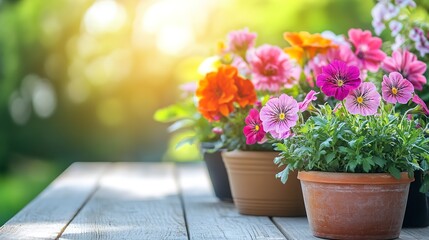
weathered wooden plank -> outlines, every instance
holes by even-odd
[[[105,163],[74,163],[52,183],[37,197],[16,215],[0,228],[0,239],[56,239],[62,231],[88,199],[95,190],[99,179],[103,172],[109,165]]]
[[[425,227],[427,228],[408,228],[402,229],[400,239],[417,239],[422,240],[429,239],[429,227]]]
[[[311,240],[320,239],[313,236],[310,230],[308,223],[307,218],[303,217],[295,218],[279,218],[277,217],[272,219],[289,240]],[[402,230],[399,240],[414,240],[418,239],[421,240],[425,239],[429,239],[429,227],[425,228],[407,229]]]
[[[187,232],[177,184],[174,177],[175,170],[174,165],[169,164],[141,163],[115,163],[103,176],[99,183],[99,187],[93,196],[69,225],[61,236],[61,239],[187,239]]]
[[[274,217],[273,220],[287,238],[289,240],[307,240],[320,239],[313,236],[309,228],[308,222],[306,217],[284,217],[280,218],[278,217]]]
[[[240,215],[234,207],[233,203],[229,203],[221,202],[215,198],[204,165],[182,165],[178,166],[179,174],[179,180],[183,197],[184,206],[190,239],[232,239],[236,240],[243,239],[286,239],[283,235],[268,217],[246,216]]]

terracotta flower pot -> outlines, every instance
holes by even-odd
[[[277,152],[236,151],[235,151],[230,152],[221,152],[226,166],[230,182],[235,205],[241,214],[271,216],[305,216],[305,210],[300,183],[297,179],[295,174],[291,174],[287,183],[283,184],[274,176],[281,170],[273,162],[274,158],[278,156]]]
[[[298,177],[301,181],[307,214],[309,224],[314,236],[325,238],[340,239],[393,239],[399,237],[404,216],[410,182],[414,179],[409,179],[407,173],[402,173],[399,180],[388,174],[375,174],[339,173],[317,172],[309,171],[311,172],[299,172]]]
[[[220,151],[212,152],[208,151],[214,148],[214,144],[209,142],[201,143],[201,151],[208,170],[209,175],[213,188],[216,197],[223,201],[232,202],[232,196],[228,177],[224,163],[222,159],[221,153]]]

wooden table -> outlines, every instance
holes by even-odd
[[[36,198],[0,229],[0,239],[217,239],[318,239],[311,235],[306,218],[276,218],[240,215],[231,203],[220,202],[214,197],[205,167],[201,164],[181,165],[162,163],[74,163]],[[400,239],[429,239],[429,227],[420,229],[403,229]]]

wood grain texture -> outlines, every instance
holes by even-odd
[[[178,173],[183,199],[190,239],[232,239],[236,240],[243,239],[286,239],[283,235],[268,217],[246,216],[240,215],[234,207],[233,203],[229,203],[221,202],[214,197],[214,194],[204,165],[178,165]]]
[[[143,163],[115,163],[103,176],[99,183],[99,187],[92,197],[63,233],[60,239],[188,239],[178,188],[174,175],[174,165],[169,164]]]
[[[273,218],[273,220],[287,238],[289,240],[311,240],[320,239],[313,236],[310,230],[307,219],[308,218],[302,217],[298,218]],[[413,228],[415,229],[408,228],[402,229],[400,236],[397,240],[425,240],[429,239],[429,227],[425,228]]]
[[[62,231],[88,199],[95,190],[100,177],[109,164],[105,163],[74,163],[52,183],[37,197],[4,225],[0,229],[0,239],[56,239]]]

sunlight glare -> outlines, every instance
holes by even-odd
[[[119,4],[113,0],[98,0],[89,8],[85,15],[84,20],[85,27],[88,32],[97,34],[101,33],[112,32],[116,32],[125,24],[127,15],[125,9]]]

